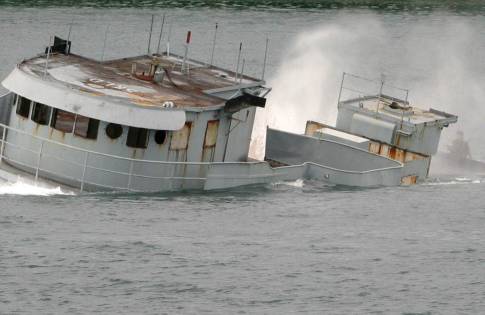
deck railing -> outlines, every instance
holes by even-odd
[[[215,164],[257,164],[266,162],[190,162],[160,161],[135,159],[104,153],[89,150],[73,146],[31,134],[0,123],[0,131],[7,131],[2,133],[0,148],[0,161],[5,162],[9,165],[31,174],[36,182],[42,177],[60,182],[69,186],[77,188],[82,192],[89,185],[112,190],[120,190],[138,192],[147,190],[138,188],[134,181],[146,181],[145,186],[152,185],[154,191],[159,191],[162,185],[177,185],[183,188],[187,185],[198,188],[203,188],[203,183],[207,179],[206,175],[208,167]],[[8,140],[12,134],[28,138],[29,146],[23,145],[21,140],[16,143]],[[123,183],[126,185],[103,184],[103,180],[110,177],[114,180],[110,182]],[[68,159],[64,156],[73,156],[72,152],[76,154],[77,159]],[[113,169],[104,165],[114,165],[123,166]],[[105,163],[107,158],[110,163]],[[37,150],[32,148],[37,146]]]

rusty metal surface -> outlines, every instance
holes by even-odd
[[[189,139],[191,131],[191,122],[186,122],[185,126],[181,129],[177,131],[173,132],[170,144],[170,150],[173,151],[182,150],[186,150],[188,146]]]
[[[201,64],[193,64],[188,73],[180,72],[180,60],[175,57],[155,57],[143,56],[103,62],[99,62],[76,55],[52,54],[49,59],[46,76],[44,72],[46,67],[46,56],[40,56],[24,61],[19,65],[20,69],[30,75],[60,84],[68,89],[72,89],[98,97],[109,97],[140,106],[154,106],[162,108],[172,107],[177,108],[197,107],[198,108],[211,107],[224,104],[224,100],[204,93],[204,90],[228,87],[238,85],[232,78],[231,72],[220,69],[206,67]],[[160,83],[153,80],[154,64],[161,71],[166,72]],[[244,82],[258,82],[258,80],[244,77]]]
[[[215,149],[217,141],[217,138],[219,126],[219,120],[211,120],[207,122],[206,134],[205,132],[203,150],[202,157],[202,161],[206,162],[210,162],[214,161],[215,153]]]

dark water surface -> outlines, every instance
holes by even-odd
[[[38,7],[83,7],[106,8],[208,8],[252,9],[331,9],[354,8],[364,8],[376,10],[402,11],[402,10],[425,11],[437,9],[443,9],[458,12],[465,12],[476,13],[485,11],[485,4],[480,0],[141,0],[103,0],[99,1],[91,0],[0,0],[0,5],[11,6]]]
[[[435,178],[418,186],[361,190],[326,186],[312,181],[245,188],[209,193],[203,192],[168,194],[103,194],[67,195],[23,185],[0,185],[0,314],[283,314],[484,314],[485,303],[485,178]],[[0,77],[4,78],[16,63],[43,50],[52,34],[66,35],[70,23],[74,21],[72,36],[75,52],[100,59],[106,25],[110,26],[106,53],[107,59],[145,53],[150,14],[168,13],[173,25],[173,49],[180,51],[186,29],[194,30],[193,57],[208,59],[214,22],[220,22],[221,30],[216,58],[219,65],[233,67],[239,42],[244,41],[249,74],[260,75],[265,38],[271,37],[270,61],[267,74],[270,81],[281,82],[281,71],[289,67],[284,58],[295,38],[322,26],[323,31],[310,34],[325,43],[318,51],[331,60],[332,67],[320,68],[318,56],[310,61],[314,69],[335,78],[328,91],[336,91],[341,71],[398,73],[401,82],[419,89],[432,76],[439,74],[444,84],[431,93],[432,105],[442,108],[450,97],[444,92],[451,91],[461,100],[455,110],[472,111],[476,121],[464,121],[462,127],[481,125],[485,39],[482,1],[264,1],[260,2],[240,1],[10,1],[0,0]],[[362,40],[350,46],[339,46],[349,33],[339,31],[351,25],[363,25]],[[444,63],[435,63],[439,52],[459,51]],[[481,132],[471,129],[467,135],[476,135],[477,147],[482,141]],[[312,75],[294,80],[312,83]],[[393,4],[396,10],[373,8]],[[348,63],[339,63],[338,54],[344,55]],[[459,65],[444,73],[445,65]],[[418,50],[429,45],[439,50]],[[462,29],[467,31],[455,33],[449,30]],[[369,20],[378,21],[377,29]]]
[[[205,313],[228,314],[287,314],[296,313],[331,314],[481,314],[485,308],[484,184],[477,182],[436,184],[402,188],[352,190],[327,187],[312,183],[247,188],[215,193],[129,195],[98,194],[82,196],[20,197],[8,194],[1,197],[0,232],[2,243],[0,250],[0,313],[63,314],[89,314],[97,312],[105,314],[198,314]]]

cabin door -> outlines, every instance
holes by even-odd
[[[202,162],[212,162],[214,161],[215,151],[217,139],[219,123],[219,120],[210,120],[212,121],[208,121],[205,135],[203,147]]]
[[[191,122],[186,122],[183,128],[172,133],[170,143],[168,159],[169,161],[178,162],[187,162],[187,154],[189,141],[191,130],[191,126],[192,126]]]

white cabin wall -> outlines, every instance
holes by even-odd
[[[255,117],[256,107],[250,107],[233,114],[233,118],[230,124],[230,129],[224,162],[240,161],[247,161],[248,157],[250,141]]]

